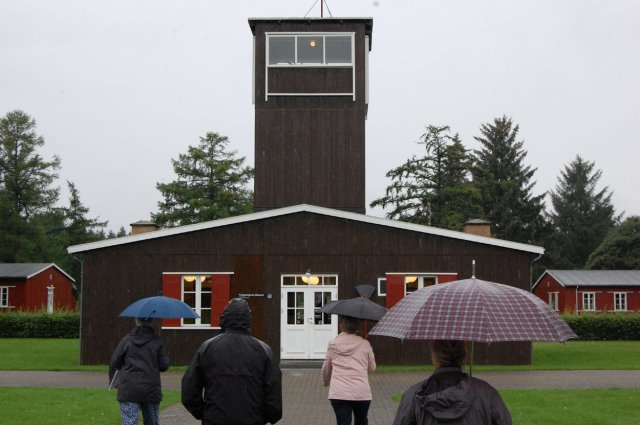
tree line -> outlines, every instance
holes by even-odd
[[[391,182],[381,197],[370,203],[371,207],[383,207],[387,218],[461,231],[465,221],[474,217],[492,222],[493,236],[502,239],[545,246],[546,253],[537,268],[580,269],[584,268],[621,269],[640,268],[640,217],[630,217],[623,221],[611,203],[612,191],[597,186],[603,172],[579,155],[561,170],[556,187],[549,192],[550,206],[545,205],[546,194],[533,194],[535,169],[527,164],[524,142],[518,139],[519,128],[510,118],[503,116],[481,125],[477,139],[481,149],[470,151],[449,127],[428,125],[419,142],[424,147],[423,156],[416,155],[386,173]],[[125,229],[105,232],[108,222],[90,216],[74,183],[66,180],[70,198],[60,207],[60,189],[56,185],[61,165],[60,157],[43,158],[37,150],[44,145],[44,138],[36,133],[36,121],[24,112],[15,110],[0,118],[0,263],[54,262],[75,276],[79,276],[79,263],[66,253],[67,246],[127,235]],[[160,226],[171,227],[251,213],[253,209],[253,193],[250,187],[254,171],[236,151],[230,150],[228,137],[209,131],[196,146],[189,146],[187,152],[171,160],[175,176],[172,182],[155,184],[162,197],[151,217]]]

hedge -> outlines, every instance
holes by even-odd
[[[581,340],[640,340],[640,314],[636,313],[628,313],[624,314],[600,314],[562,315],[564,319]]]
[[[43,312],[22,312],[0,313],[0,338],[79,338],[80,324],[80,316],[78,312],[68,312],[63,311],[50,314]]]

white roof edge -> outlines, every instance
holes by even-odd
[[[532,286],[531,290],[533,293],[536,287],[544,277],[544,276],[548,274],[552,276],[560,285],[560,286],[565,287],[565,285],[553,275],[552,270],[548,270],[548,269],[543,272]]]
[[[356,213],[305,204],[297,205],[264,211],[177,227],[101,241],[71,246],[67,248],[67,252],[71,254],[153,239],[168,236],[181,234],[240,223],[264,219],[302,212],[307,212],[367,223],[440,236],[528,252],[541,255],[545,252],[543,247],[514,242],[455,231],[399,221]]]
[[[52,266],[56,268],[57,270],[68,278],[73,282],[75,283],[75,279],[68,274],[58,266],[54,263],[50,263],[46,265],[46,266],[39,270],[26,277],[26,279],[29,279],[38,274],[42,272],[48,268]]]

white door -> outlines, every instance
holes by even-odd
[[[292,287],[283,287],[281,295],[281,359],[324,359],[328,342],[337,335],[337,316],[324,314],[319,310],[329,301],[337,299],[337,287],[315,286],[296,286]]]

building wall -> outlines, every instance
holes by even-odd
[[[252,331],[279,353],[280,343],[280,278],[282,274],[303,273],[309,269],[316,273],[334,273],[339,275],[338,299],[357,297],[355,286],[365,283],[374,285],[386,273],[419,272],[457,272],[460,278],[471,277],[472,260],[476,259],[476,277],[512,285],[525,289],[529,288],[529,267],[532,255],[524,252],[304,212],[165,237],[91,251],[84,254],[84,290],[82,316],[81,360],[83,364],[106,363],[119,340],[133,325],[133,319],[118,318],[119,313],[135,300],[157,294],[162,289],[162,272],[232,272],[231,297],[248,292],[273,294],[272,298],[251,299],[254,320]],[[219,333],[217,329],[193,330],[160,329],[156,324],[158,332],[165,341],[173,364],[186,364],[202,341]],[[370,337],[380,364],[393,363],[421,364],[429,354],[425,343],[402,343],[398,340],[384,337]],[[501,343],[488,346],[476,345],[476,362],[528,363],[531,359],[531,345],[527,343]],[[374,295],[373,300],[384,305],[385,299]]]
[[[584,310],[583,303],[583,293],[587,292],[591,292],[595,294],[596,312],[614,312],[614,292],[623,292],[627,293],[627,311],[631,312],[636,311],[640,311],[640,288],[636,287],[594,286],[589,287],[585,286],[581,287],[564,287],[549,274],[545,274],[534,289],[534,294],[546,302],[548,302],[550,292],[558,292],[558,311],[564,313],[570,313],[581,312]]]
[[[365,53],[369,46],[365,44],[365,35],[368,30],[364,21],[350,20],[344,21],[308,20],[254,22],[255,46],[255,157],[254,202],[255,212],[304,203],[365,214],[365,121],[366,115],[365,92]],[[265,99],[265,60],[266,32],[355,32],[355,100],[350,96],[271,96]],[[268,75],[270,91],[317,93],[351,92],[353,73],[351,68],[295,68],[269,68]]]
[[[67,309],[74,310],[76,307],[76,300],[72,293],[72,286],[71,281],[54,267],[51,267],[27,280],[22,279],[18,280],[3,280],[0,286],[16,286],[9,289],[9,303],[11,307],[10,311],[30,311],[47,310],[48,288],[50,286],[54,286],[54,310]]]

